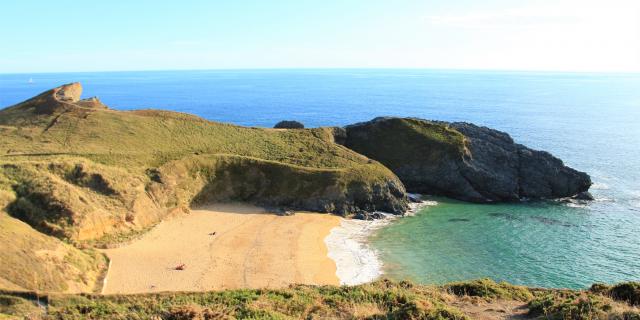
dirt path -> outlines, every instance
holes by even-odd
[[[451,305],[456,307],[472,319],[485,320],[506,320],[529,319],[527,315],[528,309],[527,304],[519,301],[505,300],[498,300],[490,302],[482,301],[479,299],[466,299],[461,297],[458,301],[452,302]]]

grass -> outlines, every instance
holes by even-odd
[[[79,292],[91,292],[95,290],[96,283],[106,268],[106,261],[102,254],[90,249],[80,250],[55,238],[38,232],[25,223],[0,212],[0,266],[0,283],[5,287],[16,289],[33,289],[44,291],[62,292],[66,291]]]
[[[590,289],[591,292],[610,296],[614,300],[625,302],[632,305],[640,306],[640,282],[628,282],[626,283],[622,283],[611,286],[603,284],[594,284]]]
[[[3,126],[6,137],[0,144],[0,154],[8,155],[39,154],[59,154],[87,156],[100,163],[125,167],[151,166],[156,167],[189,154],[232,154],[315,168],[345,168],[366,163],[368,159],[358,154],[331,142],[332,136],[329,129],[324,128],[301,130],[279,130],[243,127],[207,121],[193,116],[178,113],[153,110],[124,112],[105,110],[96,110],[89,112],[83,110],[66,112],[59,115],[33,115],[25,112],[24,118],[43,118],[32,126],[24,126],[12,127],[10,123]],[[45,130],[55,118],[55,124]],[[4,116],[0,110],[0,119]]]
[[[353,287],[332,287],[294,286],[286,289],[274,290],[236,290],[200,293],[166,293],[146,295],[120,295],[106,296],[84,295],[80,296],[58,295],[48,295],[49,311],[48,318],[57,319],[98,318],[103,319],[146,319],[156,317],[164,319],[212,319],[216,318],[265,319],[400,319],[468,319],[465,315],[454,307],[447,306],[444,300],[447,294],[434,288],[403,285],[388,281],[381,281],[375,283]]]
[[[602,295],[581,291],[557,290],[553,291],[551,290],[539,295],[528,303],[529,315],[549,319],[618,319],[633,320],[640,319],[640,311],[628,304],[620,303],[615,301],[606,295]]]
[[[451,293],[462,287],[474,297],[482,298],[485,302],[473,302],[495,306],[501,301],[516,301],[528,310],[528,318],[541,319],[639,319],[638,309],[628,304],[617,302],[607,296],[587,291],[550,289],[529,289],[486,280],[463,282],[441,286],[423,286],[404,281],[400,282],[381,280],[373,283],[355,286],[293,286],[284,289],[270,290],[235,290],[193,293],[186,292],[130,295],[74,295],[50,294],[40,299],[48,303],[48,312],[45,316],[41,310],[33,308],[33,296],[9,291],[0,292],[0,312],[10,316],[36,315],[46,319],[251,319],[470,319],[465,313],[464,303],[468,302],[467,295],[461,292]],[[504,315],[509,317],[511,310],[504,310]]]
[[[516,286],[503,282],[497,283],[489,279],[481,279],[472,281],[451,283],[444,286],[445,289],[448,290],[454,294],[460,296],[464,295],[492,299],[503,299],[510,300],[527,301],[533,298],[533,295],[528,288],[520,286]]]
[[[395,172],[395,171],[403,166],[414,164],[437,163],[442,159],[451,159],[460,158],[466,151],[464,135],[442,123],[410,118],[389,118],[362,125],[347,127],[348,136],[345,145],[355,151],[377,160]],[[412,148],[406,148],[408,144]]]

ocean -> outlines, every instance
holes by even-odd
[[[85,97],[96,96],[113,109],[124,110],[147,108],[167,109],[195,114],[210,120],[230,122],[241,125],[270,127],[282,119],[299,120],[309,127],[342,125],[369,120],[377,116],[407,116],[449,121],[467,121],[508,132],[518,142],[533,148],[549,151],[576,169],[588,172],[595,183],[591,190],[597,200],[583,206],[558,202],[528,202],[513,204],[480,205],[464,203],[444,198],[432,198],[438,205],[426,207],[415,216],[397,220],[373,235],[370,242],[383,261],[385,276],[430,284],[485,277],[533,286],[583,288],[594,282],[610,283],[640,278],[640,74],[517,72],[419,70],[302,70],[245,70],[8,74],[0,75],[0,107],[6,107],[64,83],[79,81],[84,85]]]

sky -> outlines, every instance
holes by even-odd
[[[87,71],[276,68],[415,68],[561,71],[640,72],[640,0],[394,0],[234,0],[224,1],[208,0],[154,1],[144,0],[76,1],[0,0],[0,73],[70,72]]]

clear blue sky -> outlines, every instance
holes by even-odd
[[[640,71],[640,0],[541,0],[537,1],[475,0],[383,0],[344,0],[306,1],[302,0],[156,1],[139,0],[85,1],[57,0],[53,1],[15,0],[0,3],[0,73],[37,72],[239,68],[434,68],[596,71]]]

